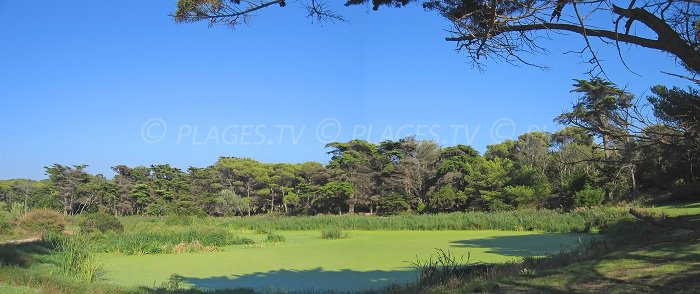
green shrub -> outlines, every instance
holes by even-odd
[[[272,243],[279,243],[286,242],[286,238],[284,236],[272,233],[268,233],[266,241]]]
[[[24,232],[35,235],[44,235],[52,233],[59,234],[65,229],[66,223],[63,215],[55,211],[46,209],[41,209],[32,211],[19,218],[17,222],[18,227]]]
[[[605,191],[600,188],[594,188],[587,184],[586,184],[582,190],[577,192],[574,196],[574,207],[588,207],[599,206],[604,201],[605,195]]]
[[[80,224],[81,232],[90,233],[98,231],[104,233],[111,231],[122,233],[124,229],[122,224],[118,218],[112,215],[100,212],[86,215],[84,220]]]
[[[321,231],[321,238],[324,239],[337,239],[348,238],[349,236],[348,234],[344,232],[337,228],[333,228],[331,229],[325,229]]]

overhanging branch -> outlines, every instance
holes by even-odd
[[[522,32],[544,30],[550,30],[567,31],[582,34],[586,33],[589,36],[600,37],[609,39],[638,45],[649,48],[661,50],[665,47],[657,40],[649,39],[631,35],[627,35],[621,34],[611,31],[588,28],[585,29],[577,25],[545,22],[545,23],[525,25],[507,26],[491,31],[489,35],[494,36],[505,33],[512,32]],[[459,42],[475,40],[484,37],[480,35],[466,35],[468,36],[452,37],[446,38],[446,41],[455,41]]]

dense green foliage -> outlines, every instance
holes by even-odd
[[[588,207],[600,205],[603,201],[605,196],[605,191],[600,188],[593,188],[589,185],[585,185],[583,190],[576,192],[574,199],[574,205],[577,207]]]
[[[98,231],[104,233],[111,231],[118,232],[123,232],[123,226],[120,220],[115,216],[100,212],[97,213],[87,214],[84,219],[80,225],[81,232],[90,233]]]

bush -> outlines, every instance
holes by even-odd
[[[85,219],[80,223],[81,232],[87,233],[91,233],[97,231],[104,233],[111,231],[121,233],[124,229],[122,224],[118,218],[112,215],[100,212],[86,215]]]
[[[45,235],[51,233],[57,234],[62,233],[65,228],[66,223],[63,215],[55,211],[44,209],[31,211],[18,219],[17,226],[23,231],[30,234],[39,235]]]
[[[267,237],[266,241],[272,243],[279,243],[286,242],[286,238],[284,236],[272,233],[271,233],[267,235]]]
[[[600,205],[604,201],[605,195],[605,191],[600,188],[592,188],[590,185],[586,184],[582,190],[577,192],[574,196],[574,207],[591,207]]]
[[[333,229],[325,229],[321,231],[321,238],[324,239],[338,239],[347,238],[350,236],[346,233],[345,233],[339,229],[335,228],[331,228]]]

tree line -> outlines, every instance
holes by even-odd
[[[102,175],[93,175],[85,171],[86,166],[54,164],[45,168],[47,179],[36,181],[21,179],[0,181],[0,199],[4,205],[13,209],[51,208],[70,214],[99,211],[117,215],[189,215],[244,216],[263,214],[332,214],[361,213],[378,214],[451,212],[468,210],[497,211],[528,207],[565,209],[634,200],[652,200],[670,196],[697,197],[700,159],[700,94],[697,90],[656,86],[651,89],[651,96],[640,99],[606,80],[595,78],[590,80],[576,80],[573,91],[579,97],[571,109],[554,119],[565,127],[555,132],[528,132],[514,139],[488,146],[483,155],[467,145],[443,147],[432,141],[409,137],[377,143],[355,140],[326,144],[331,159],[326,165],[316,162],[297,163],[262,163],[251,158],[221,157],[213,165],[203,168],[191,167],[184,171],[166,164],[134,167],[119,165],[112,167],[116,175],[109,179]]]

